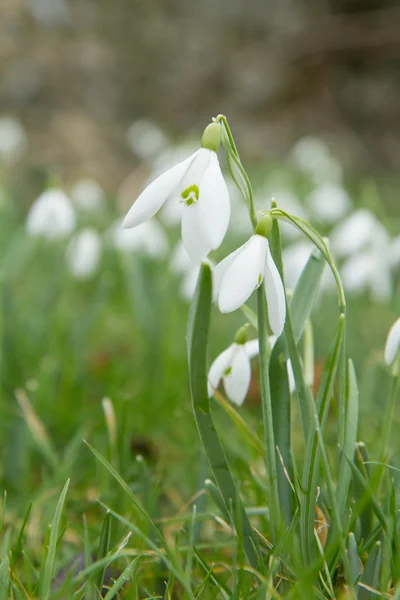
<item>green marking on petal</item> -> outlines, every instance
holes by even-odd
[[[198,201],[199,197],[199,190],[198,186],[194,184],[185,189],[181,194],[182,201],[188,206],[192,205],[194,202]]]
[[[232,367],[231,366],[227,368],[226,368],[224,372],[224,375],[225,377],[230,375],[232,371]]]
[[[263,280],[263,276],[261,272],[258,277],[257,288],[261,285]]]

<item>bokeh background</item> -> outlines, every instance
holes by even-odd
[[[82,511],[96,514],[95,501],[102,489],[114,494],[80,440],[85,436],[111,459],[135,489],[146,495],[142,469],[149,468],[162,501],[172,513],[188,500],[204,477],[188,394],[185,340],[187,310],[197,273],[177,246],[179,229],[173,207],[142,232],[122,233],[119,221],[148,180],[195,149],[205,126],[220,112],[227,115],[245,166],[253,179],[258,209],[268,207],[273,195],[280,206],[310,220],[321,233],[328,236],[342,273],[349,302],[348,348],[360,378],[363,440],[373,440],[380,420],[369,418],[384,398],[389,380],[382,355],[387,331],[399,314],[400,221],[399,198],[400,138],[400,8],[388,0],[247,0],[0,0],[0,192],[1,482],[13,499],[11,508],[17,515],[34,495],[38,521],[30,533],[33,540],[40,539],[39,523],[48,521],[48,499],[69,474],[75,484],[69,515],[78,530]],[[335,293],[328,275],[313,315],[316,381],[331,341],[337,309]],[[309,245],[290,228],[283,230],[287,284],[292,288],[310,252]],[[243,202],[230,181],[234,214],[229,236],[212,260],[218,260],[244,240],[250,231]],[[223,350],[244,320],[242,313],[223,317],[214,311],[210,359]],[[237,447],[227,416],[215,405],[225,442],[236,461],[247,462],[249,452]],[[244,412],[256,430],[260,426],[257,369]],[[33,211],[39,197],[48,216],[41,220]],[[72,525],[68,542],[77,544]]]

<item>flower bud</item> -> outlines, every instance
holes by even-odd
[[[247,338],[248,336],[247,334],[248,324],[247,324],[242,327],[236,332],[234,340],[236,344],[243,345],[247,342]]]
[[[222,134],[221,125],[215,122],[208,125],[204,131],[201,143],[202,147],[213,151],[217,153],[220,146]]]
[[[268,238],[272,228],[272,217],[268,214],[264,215],[257,224],[255,231],[256,234]]]

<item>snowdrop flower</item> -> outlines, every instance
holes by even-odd
[[[160,128],[153,121],[143,118],[134,122],[129,128],[127,132],[127,140],[131,148],[137,156],[146,161],[151,160],[158,156],[161,151],[169,144],[167,138]]]
[[[88,178],[86,179],[81,179],[75,183],[71,190],[71,198],[75,206],[82,211],[92,212],[102,208],[105,198],[104,190],[97,181]]]
[[[20,123],[16,120],[10,117],[4,117],[0,118],[0,159],[11,159],[11,160],[19,158],[27,150],[27,137]]]
[[[118,220],[111,228],[109,234],[112,245],[118,250],[124,253],[129,253],[136,252],[144,254],[153,258],[159,258],[165,255],[169,247],[167,235],[161,226],[156,220],[145,222],[131,230],[124,229],[122,225],[122,220]]]
[[[276,198],[279,203],[279,207],[289,213],[303,219],[308,220],[307,214],[298,197],[289,189],[278,187],[267,184],[257,193],[254,202],[257,209],[262,210],[270,209],[271,205],[271,201],[266,202],[266,198]],[[280,224],[280,229],[283,236],[289,239],[294,239],[300,237],[301,235],[300,231],[294,225],[289,222],[282,221]]]
[[[400,318],[398,318],[389,331],[386,343],[385,350],[385,361],[388,366],[392,365],[399,354],[400,344]]]
[[[221,312],[226,313],[236,310],[246,302],[256,288],[260,286],[263,281],[267,300],[269,322],[273,333],[278,337],[283,330],[286,314],[285,295],[280,275],[271,255],[267,237],[271,230],[272,220],[270,216],[266,214],[257,225],[255,234],[242,246],[219,263],[213,273],[214,297],[218,296],[218,302]]]
[[[333,224],[348,213],[351,208],[351,201],[345,190],[340,185],[329,183],[324,183],[316,188],[309,196],[307,201],[310,211],[314,218],[322,223]]]
[[[55,239],[68,236],[74,231],[76,222],[75,212],[72,203],[66,194],[60,189],[53,188],[45,191],[35,200],[30,209],[27,216],[26,227],[27,233],[33,236],[41,236],[48,239]]]
[[[218,248],[226,233],[230,216],[230,203],[228,191],[220,169],[217,153],[221,138],[221,125],[212,122],[205,130],[202,141],[202,148],[186,159],[159,177],[148,186],[133,204],[123,223],[123,228],[135,227],[147,221],[154,216],[170,197],[183,204],[182,219],[182,239],[188,254],[194,262],[198,262],[208,254],[210,250]]]
[[[253,340],[247,342],[247,327],[245,326],[238,331],[235,337],[235,342],[220,354],[214,361],[209,369],[208,378],[208,393],[210,397],[212,396],[222,380],[225,391],[229,399],[235,404],[239,406],[243,404],[250,385],[251,375],[251,370],[250,359],[259,354],[259,345],[257,339]],[[272,347],[276,339],[273,335],[269,340]]]
[[[384,244],[388,237],[385,229],[379,222],[375,215],[366,209],[359,209],[353,213],[350,217],[336,227],[332,232],[330,237],[332,250],[338,257],[343,257],[351,255],[362,250],[369,245],[381,243]]]
[[[102,241],[98,232],[91,228],[86,228],[76,233],[70,242],[67,248],[66,255],[67,261],[71,272],[78,278],[84,279],[90,277],[96,270],[100,261]]]

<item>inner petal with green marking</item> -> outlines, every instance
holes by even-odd
[[[199,189],[197,185],[193,184],[184,190],[181,194],[182,202],[183,202],[188,206],[192,205],[193,203],[198,201],[199,197]]]

